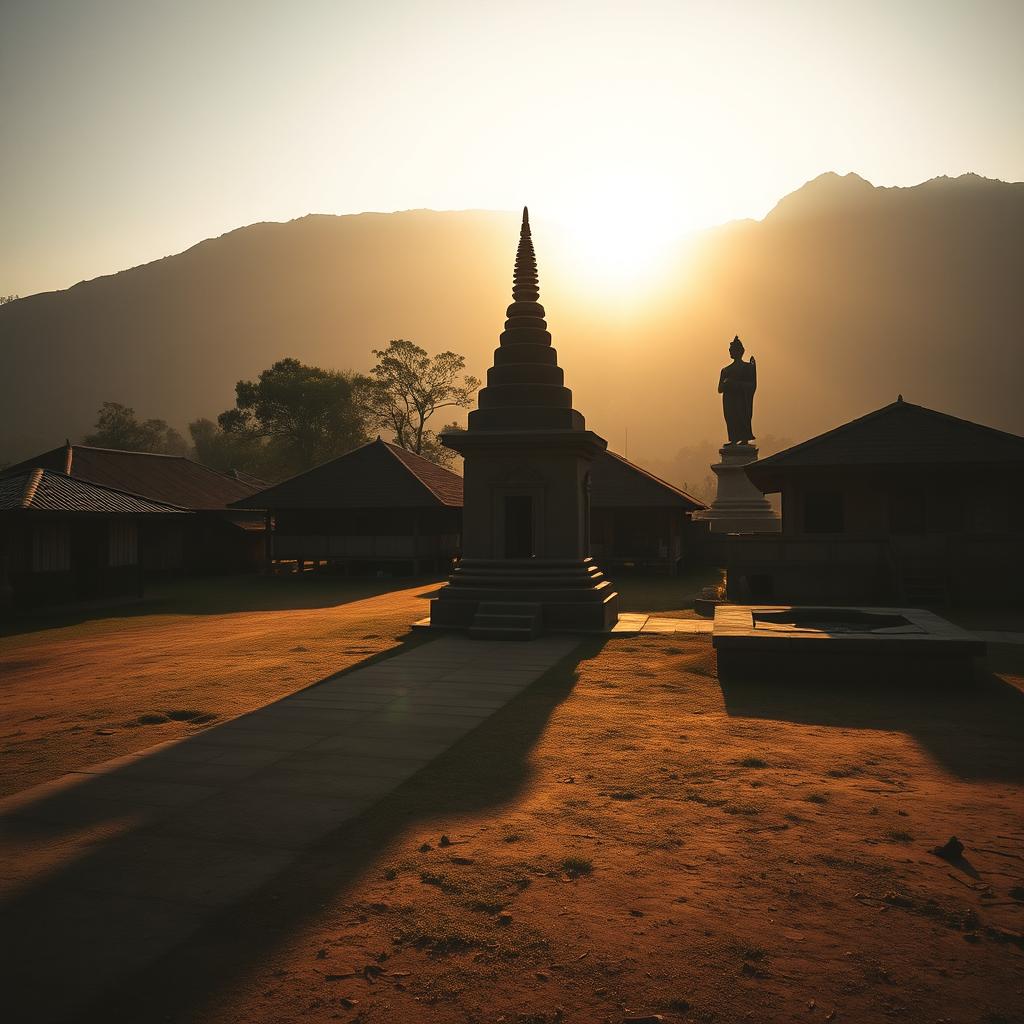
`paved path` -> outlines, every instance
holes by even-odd
[[[0,924],[3,936],[4,1003],[18,1020],[59,1021],[194,933],[211,915],[262,887],[308,847],[396,788],[573,651],[579,638],[549,637],[526,643],[473,641],[453,634],[313,686],[228,723],[196,735],[74,773],[0,801]]]
[[[616,635],[640,635],[673,633],[700,634],[712,634],[714,626],[714,619],[696,618],[684,619],[661,617],[644,613],[621,613],[612,633]]]
[[[713,619],[697,618],[684,619],[661,617],[647,613],[620,613],[616,624],[610,632],[616,636],[628,636],[673,633],[700,634],[712,634],[714,626]],[[413,624],[413,628],[425,630],[430,628],[430,617],[425,617]]]

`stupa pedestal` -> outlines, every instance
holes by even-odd
[[[746,467],[757,461],[758,448],[749,444],[724,445],[720,450],[721,462],[710,467],[717,477],[717,496],[708,509],[694,512],[692,518],[709,522],[711,532],[733,534],[776,533],[781,531],[781,519],[761,492],[747,475]]]
[[[473,637],[518,639],[534,636],[544,629],[599,633],[610,630],[617,621],[618,595],[590,556],[590,472],[593,458],[607,447],[605,440],[586,428],[583,416],[572,407],[572,392],[565,387],[539,299],[538,279],[528,217],[525,209],[514,275],[513,299],[488,378],[465,430],[442,433],[442,443],[464,456],[463,554],[448,583],[431,603],[431,627],[468,629]]]

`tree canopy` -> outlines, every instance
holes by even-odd
[[[367,439],[366,414],[360,397],[361,379],[351,374],[305,365],[292,357],[276,362],[254,381],[241,380],[236,385],[236,406],[218,415],[219,434],[208,420],[196,420],[190,427],[198,457],[212,465],[234,457],[233,467],[269,477],[294,475],[353,448]]]
[[[369,381],[363,385],[364,403],[369,425],[393,433],[397,444],[441,464],[450,464],[454,454],[442,445],[436,433],[427,427],[428,421],[440,410],[446,408],[468,408],[481,384],[477,378],[464,374],[465,358],[448,350],[431,357],[424,349],[406,339],[394,339],[384,350],[372,350],[378,361],[372,369]]]
[[[84,438],[84,444],[99,447],[173,455],[189,455],[189,446],[180,433],[161,419],[138,420],[134,409],[120,403],[107,401],[103,403],[97,415],[94,432]]]

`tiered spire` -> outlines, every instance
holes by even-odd
[[[507,307],[505,325],[487,377],[487,386],[478,394],[478,408],[468,416],[470,430],[584,430],[584,418],[572,408],[572,393],[565,386],[547,326],[544,307],[539,303],[539,279],[529,220],[528,208],[524,206],[513,276],[512,303]]]
[[[524,206],[521,227],[519,244],[515,264],[512,295],[515,302],[539,302],[539,281],[535,254],[529,221],[528,207]]]

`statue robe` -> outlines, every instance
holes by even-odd
[[[723,409],[730,443],[740,443],[754,439],[752,420],[753,397],[756,390],[756,366],[742,360],[731,363],[721,370],[719,388],[723,396]]]

